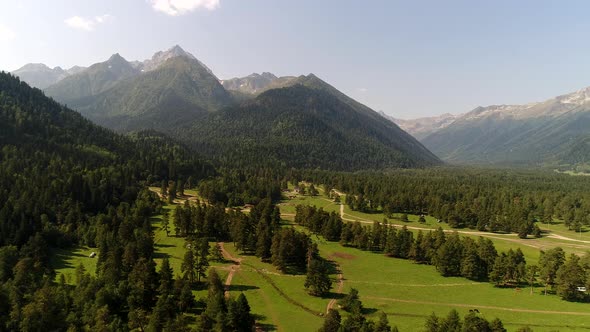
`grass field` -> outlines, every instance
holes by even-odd
[[[528,288],[519,290],[497,288],[488,283],[473,282],[463,278],[447,278],[440,276],[433,266],[419,265],[407,260],[388,258],[380,254],[365,252],[356,249],[343,247],[336,243],[321,243],[319,246],[322,256],[335,261],[339,264],[343,273],[347,292],[351,287],[357,288],[366,307],[378,311],[384,311],[389,315],[390,321],[398,325],[402,331],[412,331],[423,324],[426,316],[432,312],[445,316],[453,307],[464,315],[470,309],[477,309],[487,318],[499,317],[511,331],[525,325],[535,326],[534,331],[564,330],[572,326],[578,329],[590,328],[590,313],[588,304],[564,302],[554,295],[541,295],[542,287],[535,288],[532,296]],[[520,312],[520,310],[536,310],[544,312]],[[560,313],[548,313],[553,310]]]
[[[75,274],[76,269],[81,263],[90,275],[95,275],[96,271],[96,264],[97,258],[90,258],[89,256],[92,252],[96,252],[97,248],[81,247],[76,247],[71,249],[54,249],[54,253],[52,254],[51,263],[55,269],[56,275],[56,280],[61,279],[60,275],[64,275],[65,279],[68,284],[75,284],[76,279]]]

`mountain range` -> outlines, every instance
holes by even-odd
[[[259,165],[268,164],[291,167],[349,170],[431,166],[440,164],[440,160],[414,138],[373,110],[355,101],[312,74],[297,76],[278,77],[270,73],[253,74],[243,78],[219,80],[207,66],[177,45],[166,51],[158,52],[150,59],[143,61],[128,61],[118,54],[113,54],[107,61],[95,64],[86,69],[62,78],[45,89],[46,94],[76,110],[96,123],[123,133],[152,129],[173,135],[213,160],[239,165],[249,160]]]
[[[401,128],[419,140],[423,139],[432,133],[437,131],[453,123],[460,115],[455,115],[447,113],[437,116],[412,119],[407,120],[395,118],[383,112],[379,112],[382,116],[397,124]]]
[[[573,166],[590,162],[590,88],[585,88],[575,92],[559,96],[540,102],[535,102],[522,105],[494,105],[476,108],[469,112],[458,115],[444,114],[440,116],[410,120],[401,120],[382,114],[417,138],[430,150],[442,159],[450,163],[469,164],[522,165],[555,166]]]
[[[14,71],[13,74],[18,76],[32,86],[42,89],[54,84],[67,77],[78,73],[86,69],[85,67],[75,66],[69,69],[65,70],[60,67],[51,68],[44,64],[40,63],[30,63]]]

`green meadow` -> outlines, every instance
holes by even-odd
[[[333,262],[343,275],[344,281],[343,292],[348,292],[352,287],[358,289],[369,319],[376,319],[378,313],[382,311],[386,313],[392,325],[397,325],[401,331],[413,331],[420,330],[427,316],[433,313],[444,317],[453,308],[463,315],[474,309],[487,319],[500,318],[510,332],[529,325],[534,331],[567,331],[590,330],[590,305],[563,301],[555,295],[542,295],[543,286],[537,285],[532,289],[497,288],[486,282],[473,282],[463,278],[447,278],[440,276],[434,267],[347,247],[313,236],[323,257]],[[285,275],[276,270],[271,264],[262,262],[257,257],[241,255],[230,242],[223,245],[233,257],[242,260],[233,277],[230,289],[230,297],[242,293],[246,295],[260,327],[267,331],[314,331],[320,327],[329,302],[342,295],[336,294],[336,271],[332,276],[334,282],[332,292],[326,299],[309,296],[304,287],[305,275]],[[483,233],[472,230],[458,230],[464,236],[474,237],[485,236],[493,241],[498,251],[520,248],[523,252],[528,264],[537,264],[540,250],[560,246],[569,252],[582,253],[589,249],[590,236],[587,232],[577,233],[569,231],[560,221],[540,227],[546,231],[541,239],[520,239],[514,234]],[[286,225],[292,225],[296,205],[301,204],[323,207],[327,211],[342,212],[345,220],[362,222],[369,225],[384,218],[381,213],[370,214],[357,212],[333,202],[319,189],[321,194],[315,197],[296,195],[291,198],[286,197],[279,205]],[[166,233],[161,227],[162,215],[152,217],[155,251],[155,260],[158,267],[164,257],[169,259],[175,275],[180,276],[182,260],[185,252],[185,240]],[[96,258],[89,258],[89,254],[97,249],[83,247],[68,250],[56,250],[52,260],[58,276],[62,273],[68,283],[75,283],[75,268],[82,263],[88,272],[94,275],[96,268]],[[418,223],[418,216],[408,215],[409,222],[401,221],[401,217],[397,215],[387,221],[397,226],[405,225],[415,233],[419,230],[428,231],[440,227],[450,231],[449,227],[428,216],[425,223]],[[233,262],[212,263],[224,281]],[[203,289],[194,289],[195,298],[205,297],[207,291]],[[176,204],[164,206],[172,214]],[[193,197],[197,197],[197,192],[186,192]]]

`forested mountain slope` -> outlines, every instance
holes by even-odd
[[[110,205],[135,199],[140,187],[139,182],[149,177],[154,181],[192,176],[196,179],[212,174],[213,170],[194,157],[186,150],[168,141],[154,140],[152,135],[140,134],[133,140],[98,126],[74,112],[46,97],[40,90],[32,88],[9,74],[0,73],[0,140],[2,147],[0,154],[0,203],[0,244],[23,244],[31,234],[53,224],[77,228],[84,218],[66,218],[73,211],[79,214],[98,212]]]
[[[373,111],[347,97],[313,75],[300,79],[301,84],[279,89],[269,90],[251,101],[210,114],[207,118],[197,122],[189,129],[178,135],[204,153],[220,161],[235,165],[269,163],[292,167],[350,170],[363,169],[377,169],[389,167],[415,167],[436,165],[441,162],[413,138],[394,124],[384,119]]]

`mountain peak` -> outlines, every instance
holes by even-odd
[[[114,53],[107,61],[107,63],[111,64],[120,63],[127,63],[127,61],[118,53]]]
[[[33,71],[48,70],[52,70],[48,66],[42,63],[30,63],[26,64],[20,68],[14,71],[14,73],[20,72],[23,71]]]
[[[154,70],[158,68],[168,60],[172,58],[182,57],[197,61],[200,65],[204,67],[209,73],[213,74],[211,70],[197,59],[194,55],[186,51],[178,45],[175,45],[169,49],[165,51],[159,51],[154,54],[152,58],[144,61],[142,70],[145,72]]]

